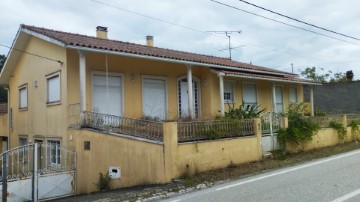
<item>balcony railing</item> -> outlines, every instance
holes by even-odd
[[[152,140],[157,141],[163,142],[163,126],[162,122],[158,122],[146,120],[131,118],[116,116],[112,115],[93,112],[83,112],[84,120],[81,124],[81,128],[90,128],[105,131],[133,136]]]
[[[186,142],[215,139],[236,137],[251,136],[255,134],[253,130],[253,123],[251,119],[245,119],[243,120],[232,120],[222,121],[218,120],[204,121],[180,122],[179,121],[177,125],[178,129],[178,142]]]

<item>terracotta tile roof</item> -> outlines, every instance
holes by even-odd
[[[173,50],[130,43],[126,42],[119,41],[106,39],[102,39],[95,37],[59,31],[49,29],[26,25],[21,25],[22,28],[31,31],[38,33],[59,41],[67,45],[90,48],[95,49],[100,49],[133,54],[178,60],[182,61],[195,62],[199,63],[231,67],[239,68],[239,70],[250,70],[263,71],[271,73],[290,75],[295,76],[294,74],[289,73],[269,68],[248,64],[235,61],[225,58],[204,55],[192,53]]]
[[[235,71],[222,70],[216,69],[219,71],[223,73],[225,73],[226,76],[232,76],[232,75],[236,77],[236,76],[240,77],[247,78],[270,80],[279,80],[297,83],[312,84],[317,85],[321,85],[317,83],[307,80],[292,76],[285,75],[281,76],[277,76],[265,74],[260,74],[250,73]]]

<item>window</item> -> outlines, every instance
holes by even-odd
[[[297,101],[297,89],[294,87],[290,87],[289,90],[289,102],[292,103],[296,103]]]
[[[257,95],[256,84],[243,84],[243,101],[244,106],[251,105],[256,105],[257,107]]]
[[[60,73],[57,73],[57,74],[49,76],[47,79],[47,103],[53,103],[60,102]]]
[[[283,94],[282,87],[277,86],[275,87],[276,103],[276,113],[282,113],[283,111]]]
[[[28,147],[22,147],[20,150],[20,159],[22,162],[27,160],[28,154]],[[19,146],[21,146],[19,147],[24,146],[28,144],[28,141],[26,137],[20,137],[19,140]]]
[[[224,101],[227,102],[234,102],[233,84],[233,82],[229,81],[224,81]]]
[[[27,96],[27,87],[26,85],[19,88],[19,108],[22,109],[26,109],[28,107]]]
[[[60,141],[58,140],[48,140],[49,149],[48,152],[48,157],[50,161],[52,166],[60,166],[60,160],[61,156],[60,151]]]

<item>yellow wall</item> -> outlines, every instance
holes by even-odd
[[[313,140],[307,144],[303,146],[299,145],[300,146],[297,146],[293,144],[288,144],[286,145],[286,149],[291,152],[298,152],[303,150],[306,151],[313,149],[321,148],[331,146],[337,145],[337,144],[341,143],[336,130],[332,128],[323,128],[319,130],[317,134],[313,136]],[[351,127],[347,127],[347,135],[345,139],[346,143],[352,140],[351,131]]]
[[[165,183],[164,170],[164,162],[163,145],[146,142],[107,134],[99,133],[87,130],[69,130],[69,138],[73,140],[68,142],[76,149],[77,155],[77,193],[87,193],[97,191],[96,184],[99,178],[99,172],[106,173],[110,166],[120,167],[121,171],[121,180],[111,180],[111,187],[114,188],[126,187],[144,184],[152,184]],[[84,150],[84,141],[90,141],[90,150]]]
[[[10,105],[13,115],[13,129],[10,135],[10,148],[14,147],[18,145],[18,135],[22,135],[29,138],[27,139],[33,142],[34,136],[46,141],[47,138],[56,138],[66,143],[66,136],[67,126],[66,122],[67,97],[66,88],[67,84],[66,75],[66,53],[65,49],[34,37],[30,37],[27,45],[24,51],[29,52],[53,59],[59,60],[64,62],[62,65],[57,62],[52,61],[26,54],[22,54],[22,56],[18,62],[9,82],[10,92]],[[46,104],[47,100],[47,82],[46,75],[60,71],[61,77],[61,104],[51,106]],[[27,85],[28,97],[28,108],[25,110],[19,110],[19,87],[23,85]],[[37,81],[37,87],[33,84]]]
[[[258,144],[259,142],[257,137],[243,137],[245,138],[240,138],[225,140],[212,141],[195,143],[179,144],[177,147],[177,152],[175,157],[176,161],[173,166],[173,177],[177,178],[188,173],[193,174],[197,172],[202,172],[215,169],[222,168],[226,167],[230,165],[234,165],[258,160],[261,158],[261,151]]]

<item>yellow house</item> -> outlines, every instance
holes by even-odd
[[[141,118],[151,118],[163,120],[173,120],[184,118],[210,119],[223,114],[226,109],[227,103],[234,103],[236,107],[242,103],[259,105],[268,111],[283,112],[291,102],[303,102],[303,84],[312,85],[313,83],[300,79],[297,75],[272,69],[239,62],[228,59],[154,47],[153,37],[147,36],[147,45],[141,45],[107,39],[107,27],[97,27],[96,37],[82,35],[25,25],[21,25],[0,77],[0,84],[9,88],[10,115],[9,126],[9,142],[10,148],[28,142],[59,141],[63,143],[67,142],[67,130],[69,123],[68,107],[78,103],[80,112],[89,111],[118,116]]]
[[[0,84],[9,90],[9,115],[8,142],[9,148],[30,143],[41,142],[76,147],[83,147],[72,142],[79,128],[69,130],[69,126],[81,126],[91,118],[93,124],[108,126],[112,124],[113,117],[125,117],[158,121],[172,121],[180,119],[212,119],[225,114],[228,104],[239,105],[243,103],[249,105],[258,105],[268,111],[285,112],[290,103],[303,102],[303,85],[317,85],[306,80],[300,79],[297,75],[268,68],[239,62],[229,59],[191,53],[155,47],[152,36],[146,37],[147,45],[142,45],[107,39],[107,27],[97,27],[96,37],[70,33],[21,24],[0,77]],[[107,115],[107,119],[96,119],[95,114]],[[97,136],[92,141],[105,141]],[[162,152],[162,148],[157,148],[155,152]],[[93,131],[86,134],[96,133],[101,136],[101,134]],[[107,143],[115,145],[115,140]],[[140,181],[130,185],[145,183]]]

